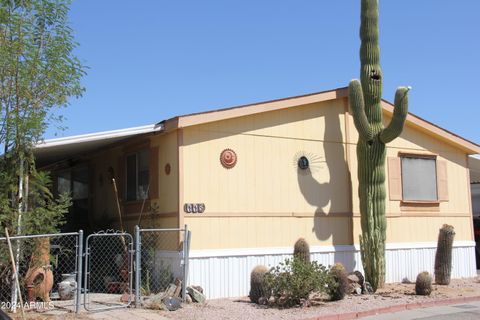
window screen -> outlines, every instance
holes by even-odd
[[[59,195],[65,193],[69,194],[70,196],[71,188],[71,175],[70,171],[62,171],[64,172],[59,172],[57,175],[57,192]]]
[[[144,199],[148,198],[147,191],[149,183],[149,154],[147,150],[143,150],[137,154],[138,174],[137,199]]]
[[[126,198],[128,200],[136,200],[136,195],[137,175],[136,164],[137,160],[136,158],[136,154],[134,154],[126,157],[126,181],[127,179]]]
[[[143,150],[139,152],[126,157],[126,177],[127,181],[126,196],[126,200],[137,200],[146,199],[148,196],[149,174],[149,154],[148,150]]]
[[[434,201],[438,199],[437,192],[436,169],[436,159],[432,158],[424,158],[402,157],[402,182],[403,200]]]

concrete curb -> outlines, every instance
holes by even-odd
[[[411,303],[398,305],[394,305],[386,307],[368,310],[338,314],[334,314],[324,315],[316,317],[304,319],[305,320],[348,320],[355,319],[382,314],[391,313],[402,311],[422,308],[426,308],[436,306],[442,306],[463,303],[475,301],[480,301],[480,296],[473,296],[471,297],[463,297],[421,302]]]

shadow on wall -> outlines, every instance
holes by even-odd
[[[334,212],[340,208],[345,207],[345,203],[351,202],[351,192],[350,188],[351,184],[350,174],[345,155],[344,144],[339,139],[342,135],[340,118],[340,114],[325,114],[325,135],[323,138],[324,153],[325,157],[320,169],[314,167],[304,170],[297,168],[297,175],[299,187],[302,194],[308,203],[316,207],[314,219],[314,225],[313,230],[318,240],[325,241],[331,237],[332,244],[336,249],[333,263],[340,262],[344,265],[347,270],[352,271],[356,266],[353,250],[340,251],[338,246],[345,245],[352,245],[352,228],[353,220],[350,215],[344,216],[350,212]],[[329,180],[325,182],[318,182],[312,174],[312,168],[314,172],[317,170],[328,170],[329,174]],[[342,193],[344,196],[337,196]],[[330,209],[327,209],[328,204]]]

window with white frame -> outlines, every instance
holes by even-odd
[[[427,157],[401,156],[401,172],[403,201],[438,201],[437,184],[437,169],[435,157]]]
[[[129,201],[140,200],[148,198],[149,180],[149,154],[148,150],[143,150],[126,156],[126,200]]]

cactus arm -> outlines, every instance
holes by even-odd
[[[350,108],[352,111],[355,126],[359,134],[363,140],[368,141],[372,140],[373,136],[373,133],[365,112],[365,108],[364,97],[362,87],[358,80],[354,79],[349,84],[348,91]]]
[[[408,91],[411,89],[408,87],[399,87],[396,92],[395,97],[394,105],[395,105],[392,119],[388,127],[383,130],[380,135],[380,140],[385,144],[392,141],[400,135],[403,129],[404,125],[408,112]]]

